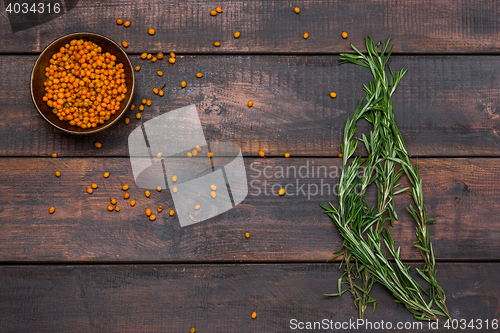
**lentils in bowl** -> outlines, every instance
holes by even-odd
[[[100,35],[88,33],[77,33],[61,37],[45,49],[37,60],[32,73],[31,84],[32,98],[40,114],[50,123],[56,127],[70,133],[79,134],[94,133],[110,126],[117,121],[130,104],[135,86],[135,79],[131,63],[124,51],[115,43],[106,37]]]

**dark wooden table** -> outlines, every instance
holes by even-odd
[[[169,191],[155,192],[148,200],[134,183],[128,153],[127,135],[143,122],[180,107],[196,103],[207,141],[231,141],[242,147],[248,178],[269,185],[295,183],[295,177],[267,178],[253,169],[311,165],[333,167],[342,165],[337,157],[344,120],[352,113],[370,76],[369,70],[352,65],[338,66],[338,53],[348,51],[350,42],[363,49],[364,35],[384,42],[391,34],[396,45],[391,67],[409,69],[394,97],[395,117],[411,155],[419,158],[429,216],[437,218],[430,231],[437,260],[438,278],[447,293],[450,313],[456,319],[498,320],[500,315],[500,171],[500,79],[499,4],[494,1],[286,1],[114,1],[80,0],[74,9],[57,19],[13,34],[2,3],[0,19],[0,332],[187,332],[194,326],[197,332],[292,332],[290,321],[346,320],[358,318],[350,297],[330,298],[321,295],[337,291],[338,262],[325,263],[342,241],[332,222],[317,205],[336,199],[330,194],[284,196],[257,194],[254,188],[240,206],[207,221],[183,228],[164,210],[153,223],[144,214],[145,208],[162,205],[168,210],[173,206]],[[121,121],[105,132],[89,136],[71,136],[54,129],[37,114],[29,95],[29,74],[36,57],[47,44],[64,33],[90,30],[130,44],[127,50],[134,65],[141,65],[134,102],[147,97],[154,102],[137,121],[129,110],[130,125]],[[400,217],[393,232],[405,260],[418,267],[422,261],[412,245],[415,238],[413,222],[402,210],[410,198],[399,197]],[[374,286],[373,295],[378,300],[376,312],[366,314],[370,321],[413,322],[413,317],[380,286]],[[139,54],[145,52],[177,52],[177,61],[173,66],[164,59],[155,63],[140,60]],[[125,182],[137,204],[134,208],[121,199]],[[122,211],[110,213],[106,210],[110,197],[116,197]],[[317,175],[299,181],[312,189],[323,179]],[[164,97],[153,95],[152,88],[166,84]],[[90,196],[84,190],[93,181],[100,187]],[[133,22],[128,29],[115,23],[117,17]],[[208,11],[220,5],[224,12],[212,18]],[[147,28],[156,28],[156,36],[146,35]],[[258,158],[258,150],[265,150],[267,158]],[[232,37],[234,30],[242,32],[239,40]],[[343,30],[350,34],[347,40],[340,38]],[[196,71],[204,73],[203,79],[195,79]],[[47,214],[50,206],[56,206],[55,214]],[[157,69],[166,73],[162,78],[155,75]],[[295,5],[301,8],[300,16],[293,12]],[[332,90],[338,94],[335,100],[328,96]],[[251,109],[246,104],[250,98],[255,103]],[[101,150],[94,147],[96,140],[102,143]],[[323,180],[336,184],[336,177]],[[102,173],[112,173],[105,181]],[[211,44],[220,41],[219,49]]]

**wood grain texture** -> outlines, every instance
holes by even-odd
[[[449,53],[498,52],[500,46],[498,17],[500,10],[497,2],[490,0],[472,1],[460,0],[418,1],[370,0],[344,1],[299,0],[292,3],[280,0],[199,2],[195,0],[183,1],[139,1],[117,0],[110,1],[80,0],[75,8],[64,15],[40,26],[15,33],[11,29],[3,7],[0,5],[0,39],[0,52],[39,52],[53,40],[64,34],[79,31],[89,31],[104,34],[118,42],[126,40],[129,44],[128,52],[161,51],[192,52],[206,52],[327,53],[348,51],[350,41],[356,45],[362,44],[364,36],[371,36],[377,40],[384,40],[392,35],[397,45],[395,51],[409,53]],[[128,28],[115,24],[117,18],[131,21],[132,25]],[[213,17],[208,13],[218,5],[223,8],[223,13]],[[156,36],[150,36],[146,33],[149,28],[156,28]],[[341,37],[342,30],[348,32],[349,38],[345,40]],[[233,38],[234,31],[241,31],[241,38]],[[295,5],[302,9],[298,16],[293,10]],[[222,45],[216,49],[212,44],[217,40]],[[307,31],[310,36],[306,41],[301,37]]]
[[[197,332],[292,332],[289,320],[306,321],[354,321],[358,318],[348,292],[339,298],[324,297],[323,293],[336,292],[336,282],[341,273],[336,264],[287,264],[281,265],[191,265],[89,266],[42,266],[0,267],[0,329],[5,332],[24,331],[51,332],[61,331],[68,332],[96,331],[101,332],[189,332],[190,327],[195,327]],[[475,319],[499,319],[499,283],[497,277],[500,273],[500,263],[451,264],[443,262],[438,273],[440,282],[447,294],[447,305],[453,318],[470,320]],[[398,322],[415,322],[413,316],[400,304],[395,303],[386,290],[378,284],[371,290],[377,301],[376,313],[367,312],[366,319],[372,322],[379,321],[390,322],[395,328]],[[416,325],[413,331],[428,331],[426,322],[420,330]],[[377,332],[388,330],[360,329],[356,331]],[[440,322],[440,329],[430,332],[448,332]],[[257,311],[257,318],[252,320],[250,314]],[[391,332],[409,332],[392,328]],[[329,329],[324,332],[344,331]]]
[[[0,260],[4,262],[197,262],[225,262],[326,261],[340,246],[341,240],[333,223],[317,205],[336,201],[333,186],[337,183],[341,159],[262,159],[247,158],[245,162],[250,193],[244,201],[232,210],[200,223],[181,228],[176,216],[168,217],[168,211],[174,207],[170,191],[165,189],[160,193],[153,189],[150,199],[145,197],[144,190],[135,185],[128,158],[99,159],[87,158],[43,159],[9,158],[0,160],[0,192],[4,194],[0,198]],[[421,159],[419,165],[429,217],[436,217],[437,223],[429,227],[437,260],[499,260],[500,210],[499,159]],[[420,260],[420,256],[412,246],[415,239],[414,223],[402,209],[410,203],[409,196],[400,195],[396,199],[400,219],[392,230],[397,245],[401,246],[403,259]],[[145,214],[145,208],[156,209],[160,204],[165,208],[152,223]],[[110,212],[106,209],[112,196],[117,199],[121,212]],[[130,184],[130,200],[123,200],[122,184]],[[94,181],[99,187],[91,196],[85,190]],[[280,197],[276,192],[289,184],[286,195]],[[130,207],[129,202],[132,198],[137,201],[136,207]],[[54,214],[47,213],[51,205],[57,209]],[[54,176],[56,169],[62,173],[60,179]],[[109,179],[102,177],[104,172],[111,172]],[[245,232],[250,232],[250,240],[244,237]]]
[[[5,112],[0,113],[0,156],[48,156],[55,151],[61,156],[128,156],[127,137],[137,125],[166,112],[191,104],[197,105],[201,121],[208,141],[230,141],[240,145],[244,155],[257,156],[258,150],[264,150],[268,156],[281,156],[288,151],[294,156],[336,156],[339,150],[344,120],[351,115],[362,94],[362,84],[370,81],[370,72],[365,68],[348,64],[338,66],[338,56],[196,56],[178,57],[175,66],[165,61],[154,63],[141,60],[138,55],[132,58],[133,64],[143,66],[136,76],[137,86],[134,102],[137,107],[143,97],[152,99],[154,105],[144,111],[140,121],[135,120],[137,109],[126,114],[132,121],[128,126],[121,121],[110,129],[96,135],[80,137],[68,135],[54,129],[38,115],[29,97],[29,73],[35,60],[35,56],[0,56],[0,72],[11,80],[0,80],[0,106]],[[395,56],[390,63],[394,69],[408,68],[408,72],[393,98],[397,123],[412,156],[500,156],[500,123],[500,58],[491,56]],[[166,95],[162,98],[152,93],[153,87],[160,88],[164,83]],[[94,141],[100,141],[104,146],[99,151],[94,148]],[[335,100],[328,96],[331,91],[338,92]],[[159,68],[166,74],[162,77],[155,75]],[[183,79],[188,83],[184,90],[179,85]],[[205,75],[198,80],[194,74],[199,71]],[[255,102],[251,109],[246,104],[250,99]],[[368,129],[361,124],[360,131]]]

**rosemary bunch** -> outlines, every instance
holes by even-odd
[[[411,164],[401,135],[395,123],[391,97],[407,70],[401,70],[395,74],[389,66],[390,75],[386,75],[386,65],[392,50],[387,51],[390,39],[383,45],[380,55],[377,50],[378,45],[370,38],[366,38],[367,55],[364,54],[351,44],[355,54],[341,54],[341,63],[349,62],[369,68],[374,79],[364,86],[365,96],[358,104],[352,119],[348,118],[345,124],[342,146],[343,162],[343,170],[338,186],[339,206],[322,207],[333,220],[344,240],[342,248],[336,252],[334,258],[343,255],[342,264],[345,268],[345,272],[338,281],[339,292],[329,296],[340,295],[349,289],[362,319],[368,303],[372,303],[375,312],[375,301],[369,294],[374,282],[379,282],[391,292],[398,302],[402,303],[417,319],[430,320],[438,320],[437,315],[449,317],[445,302],[445,294],[437,282],[434,256],[428,233],[427,223],[434,220],[426,218],[423,200],[422,182],[418,174],[418,169]],[[411,205],[406,209],[414,218],[417,223],[416,232],[418,240],[414,244],[420,251],[424,259],[424,269],[417,272],[430,284],[429,301],[424,297],[425,291],[410,275],[408,266],[402,262],[400,248],[396,250],[390,232],[384,225],[386,221],[398,219],[394,204],[394,196],[410,190],[410,187],[398,190],[399,184],[395,184],[403,174],[407,175],[412,185],[410,193],[417,208]],[[373,127],[368,137],[363,134],[361,140],[355,139],[356,123],[361,119],[367,120]],[[378,196],[377,204],[371,208],[366,198],[366,190],[370,184],[376,184]],[[363,143],[369,156],[363,161],[360,156],[353,157],[359,141]],[[394,260],[394,265],[390,262],[382,248],[382,242]],[[342,283],[348,284],[348,289],[341,291]],[[435,302],[442,311],[431,308]],[[361,178],[359,174],[363,167],[365,171]],[[397,164],[402,167],[396,172]],[[362,282],[360,287],[357,280]]]

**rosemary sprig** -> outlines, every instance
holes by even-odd
[[[385,286],[417,319],[430,320],[438,320],[438,315],[450,317],[445,304],[445,294],[437,282],[434,256],[427,226],[433,219],[426,219],[423,201],[422,181],[419,177],[417,167],[411,164],[401,135],[395,123],[391,97],[407,70],[399,70],[395,75],[389,65],[390,76],[387,76],[385,67],[393,48],[386,52],[391,38],[383,45],[380,55],[377,50],[378,46],[371,38],[366,38],[367,55],[364,54],[351,44],[355,54],[341,54],[341,63],[349,62],[369,68],[373,76],[373,81],[364,86],[365,96],[358,104],[352,119],[348,118],[345,124],[342,147],[343,161],[343,170],[339,183],[339,204],[337,208],[330,203],[330,207],[321,206],[333,220],[344,240],[342,248],[334,254],[337,256],[344,255],[342,263],[346,271],[338,281],[339,292],[331,296],[339,296],[349,289],[362,319],[368,303],[372,303],[375,312],[375,300],[368,295],[375,280]],[[416,232],[418,241],[413,244],[420,250],[425,263],[424,270],[416,270],[430,284],[429,303],[425,300],[423,288],[410,276],[409,267],[402,262],[400,248],[395,249],[394,242],[388,229],[384,227],[384,223],[398,218],[394,205],[394,196],[409,190],[411,188],[397,189],[400,184],[395,184],[403,174],[407,175],[412,185],[410,193],[417,208],[411,205],[406,209],[414,218],[417,223]],[[354,138],[355,126],[359,119],[365,119],[374,126],[368,137],[363,134],[360,140]],[[376,184],[378,195],[377,205],[371,208],[366,198],[366,190],[370,184]],[[360,156],[353,157],[359,141],[363,143],[369,156],[363,161]],[[396,264],[391,263],[382,249],[382,240]],[[342,283],[349,285],[347,290],[341,291]],[[366,171],[362,177],[357,176],[362,168]],[[359,278],[362,282],[362,288],[355,283]],[[441,311],[432,308],[433,303],[437,304]],[[402,166],[396,173],[396,165]]]

